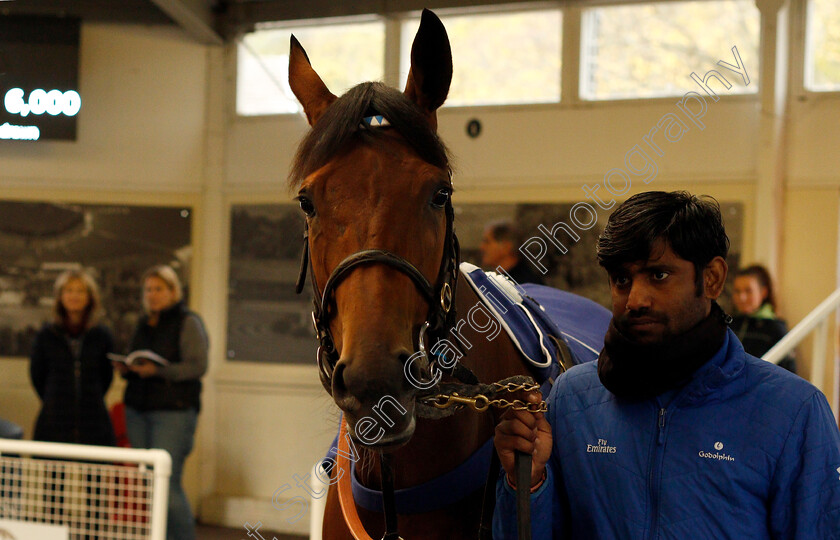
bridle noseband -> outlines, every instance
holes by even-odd
[[[460,257],[459,243],[454,231],[454,212],[450,198],[445,204],[446,232],[443,254],[437,277],[434,285],[413,265],[401,256],[388,251],[377,249],[362,250],[349,255],[334,268],[325,285],[323,291],[319,292],[313,269],[309,262],[308,222],[304,230],[304,242],[300,269],[295,289],[299,295],[303,290],[308,266],[313,288],[313,306],[312,319],[319,345],[316,356],[323,384],[330,387],[334,369],[339,357],[328,323],[335,314],[334,293],[339,284],[356,268],[362,265],[382,264],[392,267],[410,278],[429,305],[429,311],[424,326],[428,325],[427,335],[440,338],[454,325],[456,314],[454,303]]]

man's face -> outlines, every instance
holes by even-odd
[[[613,308],[613,315],[617,328],[630,339],[640,344],[651,344],[660,342],[669,337],[681,334],[693,327],[708,315],[712,303],[704,294],[697,295],[694,264],[677,256],[665,242],[654,245],[649,259],[624,264],[609,275]]]
[[[510,242],[504,241],[501,242],[494,239],[489,229],[484,231],[480,247],[482,262],[482,266],[485,268],[493,269],[502,263],[512,250],[512,246]]]

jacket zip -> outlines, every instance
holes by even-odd
[[[80,424],[81,416],[81,393],[82,389],[81,372],[81,349],[84,340],[84,336],[79,337],[80,341],[78,355],[71,344],[69,336],[65,337],[64,342],[73,361],[74,389],[74,405],[73,409],[74,419],[73,434],[75,443],[81,443],[81,428]]]
[[[74,361],[75,366],[74,370],[75,378],[75,423],[74,427],[75,443],[81,443],[80,431],[81,407],[80,401],[81,395],[81,359],[77,357]]]
[[[649,489],[651,496],[651,514],[648,538],[654,540],[658,534],[659,509],[660,497],[659,488],[664,450],[666,419],[667,410],[661,407],[658,412],[656,442],[651,458],[649,481]]]
[[[77,443],[81,443],[81,437],[82,403],[81,399],[82,395],[82,346],[80,341],[79,346],[79,354],[77,355],[72,346],[70,336],[66,335],[63,340],[66,348],[73,360],[73,442]],[[85,339],[81,336],[79,339]]]

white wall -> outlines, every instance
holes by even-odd
[[[205,100],[206,49],[191,42],[175,29],[135,26],[115,26],[84,24],[81,36],[79,91],[83,100],[83,107],[78,117],[78,140],[74,142],[41,141],[35,144],[5,141],[0,147],[0,158],[3,164],[0,174],[4,186],[43,186],[66,192],[88,188],[99,190],[172,191],[198,191],[202,185]]]
[[[781,299],[785,315],[790,322],[798,322],[838,286],[838,258],[840,209],[840,94],[795,99],[791,104],[791,120],[788,132],[789,144],[787,184],[784,197],[782,261],[779,282],[782,292]],[[836,359],[838,338],[837,319],[831,322],[829,341],[832,354],[824,373],[825,380],[835,388],[827,394],[836,411],[838,398],[837,378],[840,374],[831,359]],[[806,359],[804,376],[810,376],[811,344],[808,340],[798,352]]]

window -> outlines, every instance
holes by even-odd
[[[560,96],[561,39],[561,13],[559,9],[503,13],[441,16],[449,37],[453,53],[453,81],[446,105],[486,105],[557,102]],[[401,84],[404,85],[410,65],[410,49],[419,24],[419,17],[404,20],[401,30]]]
[[[840,91],[840,4],[835,0],[810,0],[808,4],[806,56],[806,68],[805,85],[807,89],[814,91]]]
[[[689,76],[694,71],[701,77],[712,68],[720,71],[732,86],[726,93],[756,93],[758,89],[758,52],[760,17],[754,2],[750,0],[713,1],[675,2],[586,9],[583,16],[582,52],[580,92],[582,98],[592,100],[676,96],[697,88]],[[750,79],[748,87],[740,76],[718,66],[719,59],[734,65],[733,46],[737,48]]]
[[[304,48],[321,78],[334,94],[340,95],[349,88],[361,82],[382,79],[384,70],[384,24],[377,20],[314,26],[292,25],[262,27],[245,36],[238,45],[236,110],[239,115],[257,115],[291,113],[299,112],[301,108],[288,85],[288,60],[290,35],[294,34]]]

